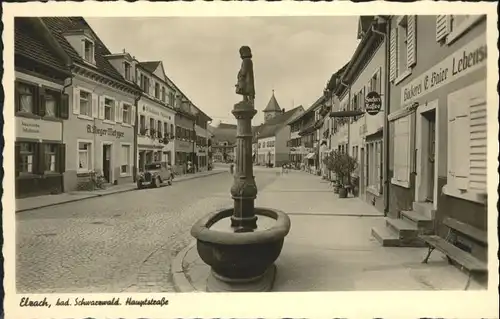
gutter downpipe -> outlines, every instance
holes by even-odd
[[[137,180],[138,168],[138,138],[139,116],[139,107],[138,103],[143,93],[139,93],[139,95],[136,95],[134,101],[134,105],[136,109],[136,111],[134,117],[135,124],[134,127],[134,157],[133,176],[133,180],[134,184]]]
[[[383,18],[386,23],[386,28],[385,33],[380,32],[375,30],[372,24],[372,31],[384,37],[385,45],[386,64],[385,69],[385,83],[384,87],[385,91],[384,102],[384,112],[383,135],[383,148],[384,158],[383,173],[384,181],[383,185],[384,203],[384,216],[387,217],[389,213],[389,194],[390,190],[389,179],[389,158],[390,154],[389,147],[389,122],[388,117],[389,113],[390,93],[390,72],[389,68],[390,64],[390,42],[388,39],[388,35],[390,32],[390,18]]]
[[[68,84],[64,84],[63,88],[61,90],[61,94],[63,95],[68,87],[72,86],[73,82],[73,76],[70,72],[68,79],[69,79]],[[64,145],[64,129],[65,121],[62,121],[61,140],[61,141]],[[65,171],[61,173],[63,174],[61,186],[62,193],[66,192],[65,191],[65,187],[64,178]],[[68,102],[68,119],[69,117],[69,112],[70,114],[69,106],[69,100]],[[66,165],[66,163],[64,163],[64,168]],[[68,97],[68,101],[70,98],[68,95]],[[64,147],[65,153],[66,151]],[[66,159],[66,155],[64,158]]]

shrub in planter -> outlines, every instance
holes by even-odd
[[[347,154],[338,151],[334,151],[326,157],[326,162],[327,168],[332,171],[336,174],[336,178],[339,184],[339,197],[343,198],[347,197],[347,191],[346,186],[349,182],[348,180],[346,184],[346,179],[349,179],[352,173],[357,167],[357,163],[355,159]]]

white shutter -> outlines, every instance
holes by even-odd
[[[395,133],[396,135],[395,142],[397,142],[394,148],[395,155],[398,159],[398,164],[399,168],[398,173],[397,180],[405,182],[409,182],[409,168],[410,170],[409,155],[410,146],[409,143],[409,116],[401,118],[396,121],[397,124]]]
[[[448,15],[438,15],[436,18],[436,41],[438,42],[444,39],[451,31],[451,17]]]
[[[457,104],[458,100],[455,93],[448,95],[447,105],[448,121],[448,129],[447,148],[448,146],[447,155],[447,183],[451,185],[455,185],[455,174],[454,170],[455,164],[454,165],[456,143],[455,140],[455,115],[454,110],[455,110],[454,106]]]
[[[112,110],[112,114],[114,122],[119,122],[119,118],[120,102],[118,102],[115,100],[113,101]]]
[[[364,111],[365,109],[365,101],[366,91],[364,86],[361,91],[360,98],[361,102],[360,100],[360,109]]]
[[[381,193],[383,186],[382,188],[383,174],[382,169],[383,155],[383,151],[382,153],[383,147],[383,142],[379,142],[378,145],[377,164],[378,162],[377,169],[377,175],[378,177],[377,182],[378,180],[377,186],[378,192]]]
[[[396,79],[397,75],[397,28],[393,28],[392,30],[391,28],[390,39],[390,53],[389,51],[390,57],[390,80],[392,81]]]
[[[469,93],[468,106],[470,114],[469,121],[470,121],[469,132],[469,159],[470,163],[469,182],[469,188],[474,191],[485,192],[487,191],[487,114],[486,91],[486,82],[482,81],[470,87]]]
[[[98,116],[98,95],[94,93],[92,93],[92,116],[93,118],[97,118]]]
[[[116,117],[115,115],[116,121],[117,123],[121,123],[123,120],[123,109],[124,105],[121,101],[117,103],[115,101],[115,107]]]
[[[73,110],[73,114],[74,114],[78,115],[80,112],[80,89],[75,87],[73,89]]]
[[[135,120],[136,114],[136,107],[134,104],[131,108],[131,125],[135,125],[136,124],[135,122],[136,118]]]
[[[417,31],[416,26],[416,16],[412,15],[408,15],[407,18],[407,67],[409,68],[415,65],[417,61],[417,55],[416,36]]]
[[[455,180],[457,188],[464,190],[468,188],[469,168],[470,163],[469,158],[470,138],[471,140],[469,122],[469,96],[462,94],[462,99],[454,106],[455,120],[455,129],[453,137],[455,144],[454,164]]]
[[[98,118],[101,119],[101,120],[105,118],[105,97],[103,96],[101,96],[99,97]]]

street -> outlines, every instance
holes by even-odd
[[[203,178],[190,180],[157,189],[135,190],[130,192],[101,197],[34,210],[16,213],[17,258],[16,271],[17,293],[67,293],[90,292],[108,293],[131,292],[174,292],[170,268],[171,258],[192,241],[190,229],[197,219],[214,210],[233,205],[229,192],[233,178],[228,172]],[[257,169],[255,174],[258,187],[260,191],[277,178],[275,170],[267,170]]]

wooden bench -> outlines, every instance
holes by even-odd
[[[455,262],[463,268],[467,269],[470,273],[487,273],[487,263],[484,262],[476,258],[467,252],[455,246],[456,239],[458,234],[462,234],[486,246],[487,246],[487,234],[483,231],[452,218],[445,218],[442,223],[449,229],[446,238],[434,235],[424,235],[418,236],[428,245],[428,251],[427,255],[423,261],[423,263],[427,263],[430,256],[434,249],[437,249],[446,255],[449,263]]]

